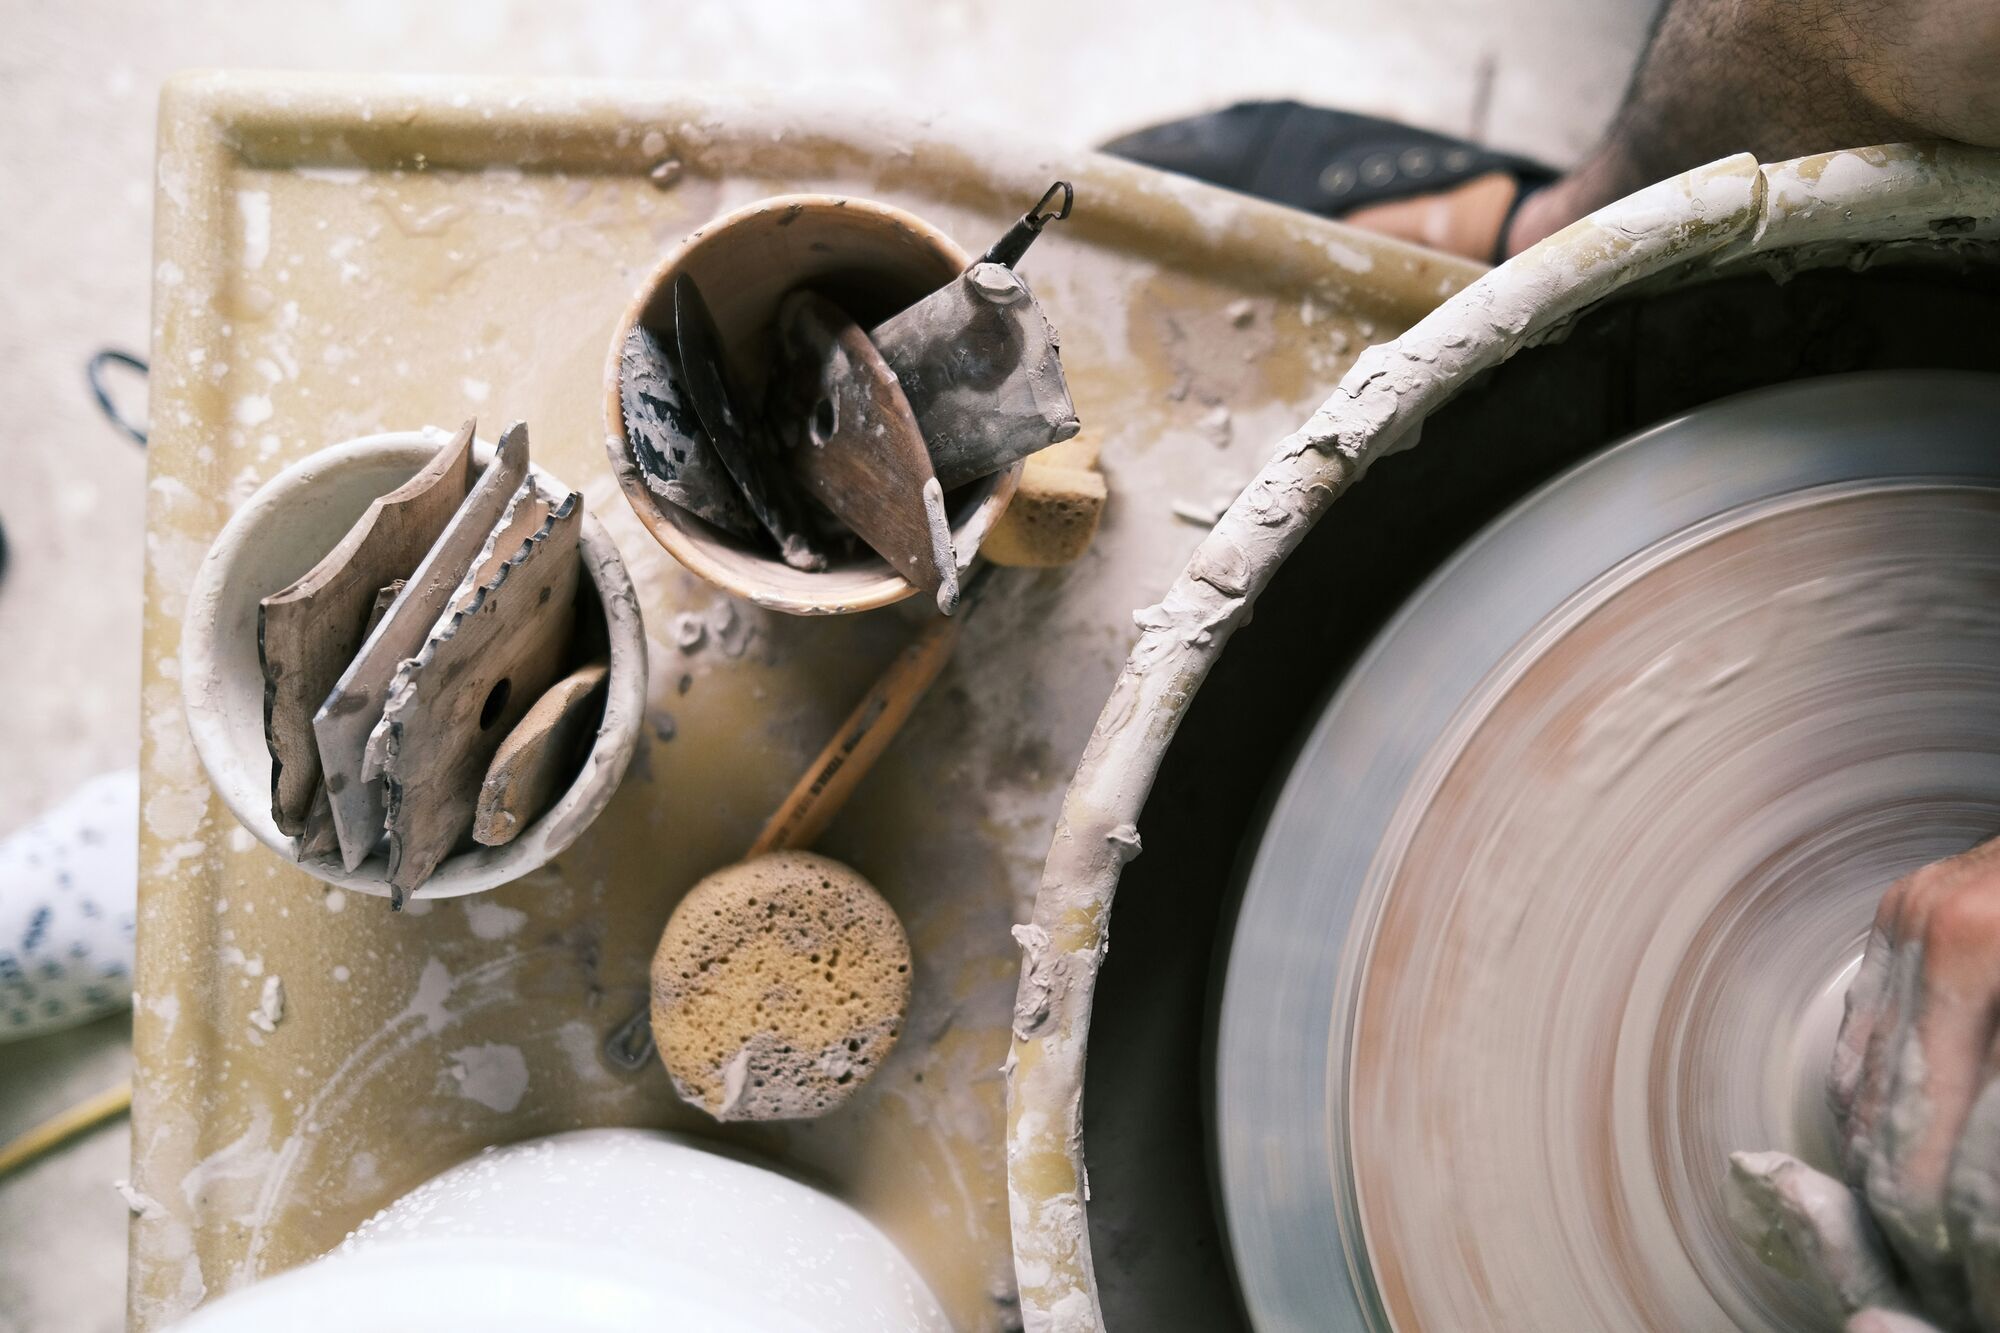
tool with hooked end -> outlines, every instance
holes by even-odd
[[[1992,445],[2000,376],[1903,372],[1805,380],[1710,405],[1632,437],[1559,477],[1499,519],[1430,578],[1364,654],[1305,738],[1249,864],[1222,989],[1214,1072],[1218,1192],[1246,1307],[1256,1327],[1478,1331],[1577,1327],[1798,1329],[1825,1325],[1809,1287],[1769,1270],[1735,1233],[1726,1187],[1731,1152],[1774,1148],[1831,1167],[1831,1123],[1822,1092],[1842,995],[1882,892],[1899,876],[1986,839],[2000,823],[2000,466]]]
[[[870,336],[897,378],[921,427],[939,483],[946,490],[999,470],[1047,446],[1075,435],[1080,427],[1062,368],[1057,333],[1014,267],[1049,223],[1069,217],[1074,197],[1072,186],[1060,180],[960,277],[872,330]]]

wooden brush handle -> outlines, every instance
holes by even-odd
[[[0,1179],[5,1177],[79,1134],[96,1127],[129,1110],[131,1106],[132,1086],[128,1080],[64,1111],[34,1127],[16,1139],[0,1147]]]
[[[967,618],[978,603],[994,568],[982,560],[964,585],[957,616],[934,618],[900,651],[791,790],[745,854],[745,861],[773,851],[809,847],[843,806],[857,784],[884,751],[948,661]],[[606,1059],[618,1067],[632,1072],[650,1063],[657,1048],[649,1006],[643,1004],[609,1035],[603,1048]]]
[[[746,860],[776,850],[809,847],[833,818],[896,734],[949,660],[964,621],[962,616],[935,618],[899,653],[796,783],[750,847]]]

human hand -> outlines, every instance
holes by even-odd
[[[1735,1154],[1731,1180],[1765,1251],[1781,1269],[1787,1256],[1842,1316],[1858,1313],[1849,1330],[1911,1328],[1908,1312],[1919,1311],[1945,1329],[2000,1330],[2000,839],[1912,874],[1892,887],[1879,905],[1862,963],[1848,996],[1828,1084],[1849,1191],[1783,1154]]]

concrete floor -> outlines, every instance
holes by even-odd
[[[1498,5],[1471,0],[1222,0],[1078,5],[1068,0],[797,0],[749,5],[700,0],[680,4],[358,0],[290,5],[0,1],[0,172],[10,203],[0,256],[0,454],[9,482],[0,504],[14,556],[0,594],[0,828],[3,837],[93,773],[132,762],[138,729],[138,593],[143,547],[144,455],[99,419],[81,378],[88,354],[106,344],[146,350],[153,110],[160,80],[178,68],[224,66],[486,74],[556,74],[850,90],[921,113],[942,110],[1057,141],[1084,144],[1153,120],[1247,96],[1292,96],[1396,117],[1564,164],[1580,154],[1613,111],[1655,0],[1554,0]],[[105,1129],[0,1185],[0,1333],[91,1333],[122,1327],[125,1206],[110,1185],[125,1174],[126,1134]],[[121,1017],[0,1050],[0,1140],[119,1078],[129,1057]]]

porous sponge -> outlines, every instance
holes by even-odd
[[[902,1029],[911,983],[908,939],[893,909],[863,877],[841,862],[810,852],[773,853],[717,871],[699,882],[675,908],[651,966],[652,1024],[658,1049],[679,1094],[721,1120],[804,1119],[823,1114],[844,1102],[879,1068]]]
[[[1027,458],[1019,485],[1010,505],[980,547],[980,554],[999,566],[1044,568],[1065,565],[1081,557],[1093,541],[1107,497],[1106,479],[1096,466],[1099,449],[1090,430],[1049,447]]]

